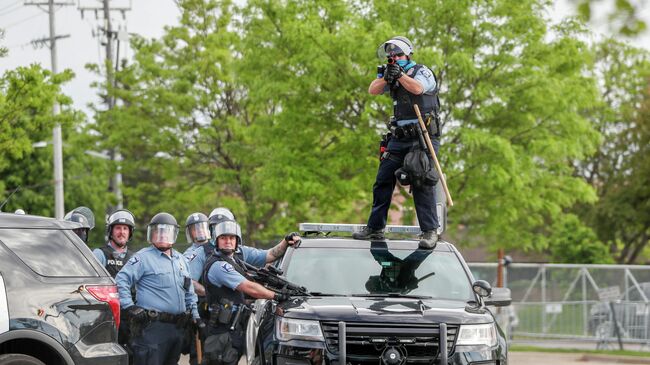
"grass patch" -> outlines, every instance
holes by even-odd
[[[509,347],[509,351],[518,352],[537,352],[560,353],[575,353],[594,354],[598,354],[620,356],[632,356],[650,358],[650,352],[641,351],[625,350],[596,350],[582,349],[550,348],[541,347],[525,345],[518,345],[514,344]]]

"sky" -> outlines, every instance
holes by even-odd
[[[87,7],[101,6],[102,2],[97,0],[55,0],[59,3],[65,2],[73,5],[57,7],[55,18],[56,34],[71,36],[57,41],[57,66],[59,71],[70,68],[77,76],[65,86],[62,91],[73,98],[75,108],[83,110],[88,113],[87,103],[99,103],[96,91],[89,85],[94,81],[98,80],[97,76],[85,69],[85,64],[102,62],[105,55],[104,46],[100,45],[101,37],[93,37],[93,32],[98,35],[97,27],[103,26],[103,12],[99,11],[96,18],[94,12],[84,12],[83,20],[77,4]],[[26,6],[25,3],[36,2],[46,3],[48,0],[0,0],[0,28],[5,28],[5,37],[0,43],[9,49],[9,55],[0,59],[0,74],[9,69],[37,62],[49,69],[51,64],[49,47],[35,49],[29,42],[33,39],[37,39],[49,36],[49,23],[47,13],[36,6]],[[129,33],[134,33],[147,37],[159,37],[163,35],[165,26],[178,24],[180,13],[177,6],[173,0],[110,0],[111,7],[130,6],[131,10],[125,13],[125,18],[118,12],[111,12],[112,25],[113,29],[125,29]],[[120,50],[120,58],[132,56],[132,51],[122,43]]]
[[[57,35],[70,34],[69,38],[62,39],[57,42],[57,62],[59,71],[67,68],[75,71],[76,77],[63,87],[63,91],[73,99],[75,108],[83,110],[90,115],[88,103],[100,103],[95,91],[90,85],[98,77],[84,68],[87,63],[100,63],[104,56],[104,47],[100,45],[101,37],[93,37],[93,33],[99,33],[97,27],[103,25],[103,12],[99,12],[96,19],[94,12],[85,12],[83,20],[77,6],[101,6],[102,0],[55,0],[59,2],[67,2],[73,5],[58,7],[55,18]],[[6,70],[33,63],[39,63],[47,68],[51,67],[49,48],[45,47],[36,49],[30,44],[31,40],[49,36],[49,26],[47,13],[36,6],[28,6],[24,3],[47,2],[47,0],[0,0],[0,28],[5,28],[5,37],[0,43],[9,49],[8,57],[0,58],[0,75]],[[112,12],[111,17],[114,29],[124,28],[129,33],[135,33],[148,38],[162,36],[165,25],[177,25],[180,13],[174,0],[111,0],[111,6],[130,6],[131,10],[125,13],[125,18],[118,12]],[[548,15],[556,21],[567,15],[574,13],[573,7],[565,0],[558,0]],[[644,4],[641,10],[641,16],[650,26],[650,1],[640,0],[636,3]],[[602,5],[595,10],[597,23],[606,24],[607,5]],[[650,49],[650,32],[646,32],[643,36],[634,39],[632,43]],[[132,51],[123,44],[120,50],[120,58],[132,56]],[[605,33],[608,28],[604,24],[595,30]],[[595,2],[599,4],[612,4],[614,0]]]

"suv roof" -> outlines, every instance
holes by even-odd
[[[0,212],[0,228],[17,228],[40,229],[63,229],[65,230],[79,228],[79,224],[77,223],[67,221],[63,221],[52,218],[30,215],[26,215]]]
[[[372,242],[379,242],[386,243],[389,249],[403,249],[414,250],[418,249],[418,240],[395,239],[395,240],[388,239],[377,241],[358,240],[347,237],[328,237],[303,237],[300,247],[311,248],[345,248],[366,249],[370,249]],[[442,240],[437,243],[434,251],[454,252],[455,248],[451,243]]]

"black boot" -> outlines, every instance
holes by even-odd
[[[359,240],[384,240],[385,238],[383,229],[377,230],[372,229],[367,226],[365,227],[364,227],[362,231],[358,232],[353,232],[352,237],[353,238]]]
[[[438,234],[433,230],[429,231],[425,231],[420,235],[419,248],[428,249],[434,249],[436,246],[437,242],[439,238]]]

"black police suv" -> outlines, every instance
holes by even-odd
[[[476,282],[461,255],[452,244],[440,241],[434,250],[418,249],[418,241],[402,240],[362,241],[347,238],[304,238],[299,248],[290,248],[279,265],[287,280],[307,288],[312,296],[301,296],[282,303],[258,299],[247,327],[247,355],[249,364],[282,365],[371,364],[397,365],[414,364],[507,364],[507,346],[504,334],[486,305],[505,306],[511,302],[509,289],[493,288],[485,281]]]
[[[80,224],[35,216],[0,213],[0,365],[19,364],[77,365],[84,364],[128,364],[127,352],[117,344],[117,327],[119,323],[119,302],[116,285],[104,268],[98,263],[88,248],[72,230],[78,228]]]

